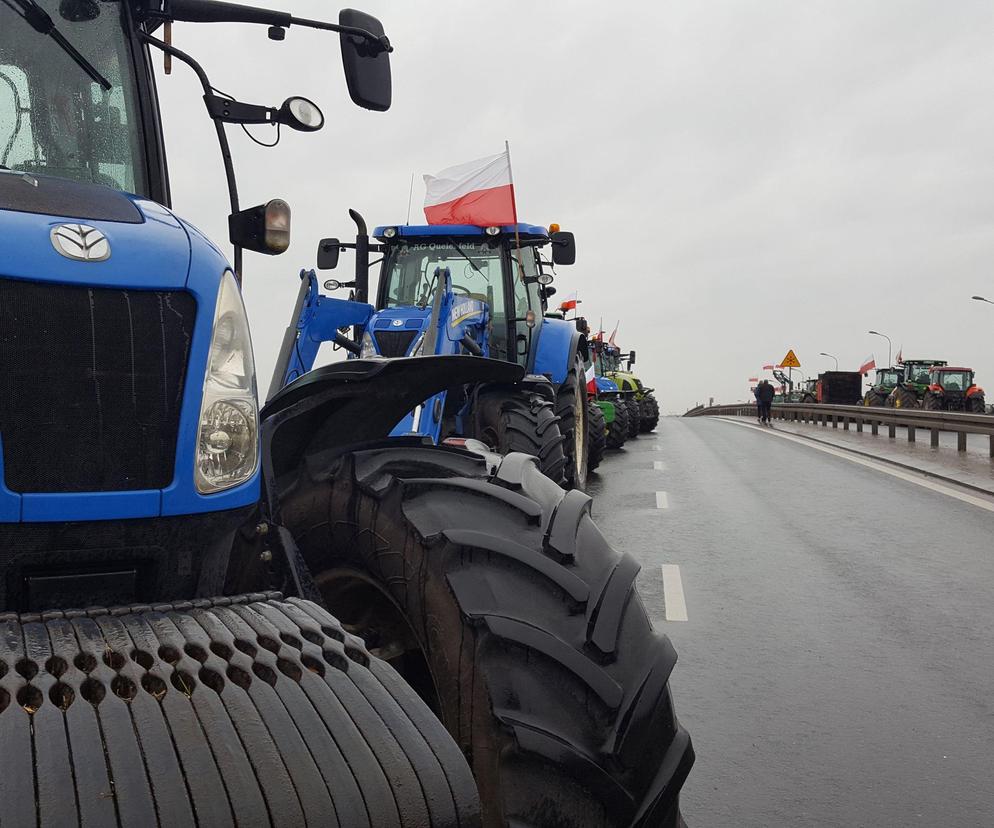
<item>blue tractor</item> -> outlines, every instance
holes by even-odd
[[[468,356],[352,361],[307,372],[259,406],[249,328],[241,297],[242,249],[276,255],[290,244],[290,210],[280,199],[242,210],[225,130],[230,124],[315,131],[324,121],[315,103],[298,97],[271,108],[216,93],[203,66],[169,42],[172,22],[261,24],[277,42],[305,28],[338,32],[350,95],[362,107],[384,111],[390,104],[389,43],[377,19],[346,9],[334,24],[261,8],[204,0],[5,0],[0,5],[0,655],[0,825],[85,825],[488,826],[527,823],[560,813],[590,814],[573,823],[676,825],[678,790],[693,760],[689,739],[674,719],[667,682],[675,657],[667,638],[653,632],[633,587],[637,564],[611,548],[590,523],[588,498],[556,487],[525,454],[498,457],[477,444],[437,447],[388,435],[413,406],[457,382],[521,382],[523,366]],[[151,54],[185,64],[198,76],[220,145],[231,203],[232,260],[172,208]]]
[[[587,353],[586,336],[572,323],[542,316],[553,281],[552,264],[572,264],[576,257],[573,234],[531,225],[481,227],[469,225],[377,227],[371,244],[361,217],[351,210],[359,231],[355,244],[342,245],[337,239],[324,239],[319,250],[318,269],[334,268],[340,248],[356,248],[356,275],[353,281],[328,280],[325,288],[351,287],[358,302],[343,303],[320,294],[315,273],[303,273],[302,298],[290,324],[272,390],[310,369],[322,341],[331,341],[350,350],[354,358],[397,358],[422,355],[454,356],[469,355],[521,366],[525,377],[512,383],[481,379],[467,384],[454,384],[416,406],[393,428],[393,436],[422,437],[434,443],[472,438],[501,454],[517,451],[535,455],[544,474],[568,488],[582,488],[586,483],[587,429],[583,363]],[[382,253],[375,305],[361,304],[368,292],[369,252]],[[540,255],[545,248],[551,251],[551,262]],[[351,325],[351,344],[342,333]]]

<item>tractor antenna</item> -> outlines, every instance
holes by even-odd
[[[412,204],[414,179],[415,174],[412,170],[410,184],[408,207],[407,212],[407,219],[406,224],[410,226],[410,220]]]

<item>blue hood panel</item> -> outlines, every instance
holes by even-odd
[[[133,201],[145,220],[141,223],[127,223],[56,217],[0,209],[0,251],[0,276],[41,281],[51,281],[109,287],[179,289],[185,287],[190,264],[190,240],[184,225],[167,209],[149,201],[133,197]],[[63,223],[74,224],[83,223],[99,229],[110,242],[111,256],[104,262],[87,262],[68,259],[57,252],[50,239],[51,229]]]

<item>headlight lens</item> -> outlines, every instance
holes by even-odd
[[[228,270],[222,279],[217,302],[207,370],[205,377],[198,440],[195,476],[198,491],[203,494],[215,493],[244,482],[255,473],[258,463],[258,413],[255,370],[248,322],[240,292],[232,273]]]
[[[359,357],[360,359],[374,358],[378,356],[372,337],[368,332],[365,332],[362,337],[361,342],[361,349]]]

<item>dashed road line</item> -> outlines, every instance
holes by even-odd
[[[667,494],[665,491],[658,491],[655,493],[656,497],[656,509],[667,509],[669,504]]]
[[[653,461],[653,469],[659,471],[664,470],[664,463],[661,461]]]
[[[667,621],[688,621],[686,602],[679,565],[665,564],[661,566],[663,582],[663,592],[665,616]]]
[[[953,487],[941,484],[910,472],[904,471],[881,462],[873,461],[841,449],[837,449],[799,437],[763,428],[762,433],[800,444],[812,449],[826,453],[883,473],[959,500],[994,513],[994,501],[968,494]],[[757,430],[756,426],[721,417],[722,421],[746,428]]]

